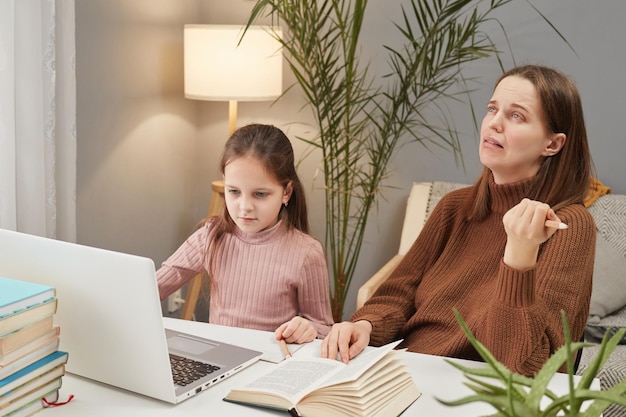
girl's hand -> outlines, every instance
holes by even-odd
[[[276,340],[284,339],[288,343],[293,343],[300,344],[313,341],[317,336],[317,331],[310,321],[297,315],[296,317],[278,327],[275,332]]]
[[[509,210],[503,217],[503,223],[507,237],[503,261],[510,267],[522,271],[531,269],[535,266],[537,259],[539,247],[542,243],[546,241],[555,233],[557,229],[545,226],[545,221],[548,220],[560,221],[553,210],[547,204],[525,198],[518,204]]]

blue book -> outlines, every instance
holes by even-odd
[[[56,368],[60,365],[67,363],[68,359],[68,353],[63,351],[58,350],[35,362],[0,380],[0,397],[39,375],[41,375],[52,369]]]
[[[9,334],[30,324],[53,315],[56,311],[57,303],[58,299],[54,298],[53,299],[38,305],[20,311],[11,315],[0,317],[0,337],[4,337]]]
[[[43,303],[52,299],[56,296],[55,288],[47,285],[12,279],[10,278],[0,277],[0,318],[12,315],[21,311]]]

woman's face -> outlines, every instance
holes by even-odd
[[[229,162],[224,169],[225,193],[225,202],[229,214],[239,229],[248,233],[255,233],[274,226],[277,222],[281,206],[289,200],[292,188],[291,183],[285,188],[271,175],[267,172],[262,164],[258,159],[251,157],[240,157]]]
[[[534,85],[526,79],[516,76],[510,76],[501,80],[495,89],[492,97],[487,106],[487,112],[482,122],[479,150],[480,161],[493,172],[495,182],[499,184],[518,182],[536,175],[544,158],[558,153],[565,141],[565,135],[561,133],[550,133],[546,127],[541,103]]]

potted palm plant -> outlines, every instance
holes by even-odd
[[[342,320],[344,305],[364,239],[367,221],[388,176],[388,164],[402,141],[414,141],[426,146],[436,146],[452,151],[458,164],[461,160],[459,139],[444,99],[464,100],[474,80],[463,77],[463,68],[470,62],[499,54],[499,50],[483,27],[495,21],[495,28],[502,28],[493,16],[495,11],[513,0],[410,0],[407,6],[402,8],[402,22],[395,25],[405,43],[399,48],[385,47],[388,54],[389,73],[381,75],[371,74],[369,64],[360,58],[360,38],[368,0],[256,0],[247,25],[270,16],[273,25],[280,25],[286,34],[280,40],[287,61],[310,106],[317,124],[317,136],[301,139],[321,152],[321,170],[326,203],[326,220],[325,243],[332,275],[331,302],[335,320]]]
[[[617,384],[605,391],[594,390],[590,388],[593,380],[626,332],[626,329],[619,329],[611,338],[608,330],[603,339],[598,354],[586,369],[577,384],[574,383],[574,373],[573,356],[577,350],[592,345],[581,342],[572,343],[565,312],[561,312],[564,332],[565,345],[551,356],[534,378],[529,378],[511,371],[496,359],[483,344],[476,339],[458,312],[455,312],[456,317],[468,339],[486,363],[484,368],[470,368],[451,361],[449,363],[462,371],[468,380],[466,384],[475,394],[453,401],[438,400],[448,406],[457,406],[474,402],[484,402],[490,404],[497,412],[490,417],[524,416],[529,417],[599,417],[606,408],[613,404],[618,404],[626,408],[626,381]],[[569,392],[561,397],[548,389],[548,382],[565,363],[569,380]]]

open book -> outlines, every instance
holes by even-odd
[[[404,365],[399,358],[399,352],[392,349],[400,343],[395,342],[378,348],[368,349],[350,361],[348,365],[336,360],[317,358],[290,358],[276,366],[272,371],[240,388],[233,388],[223,400],[239,403],[286,410],[292,415],[305,417],[320,416],[326,417],[351,415],[356,416],[384,416],[399,415],[417,399],[421,394]]]

